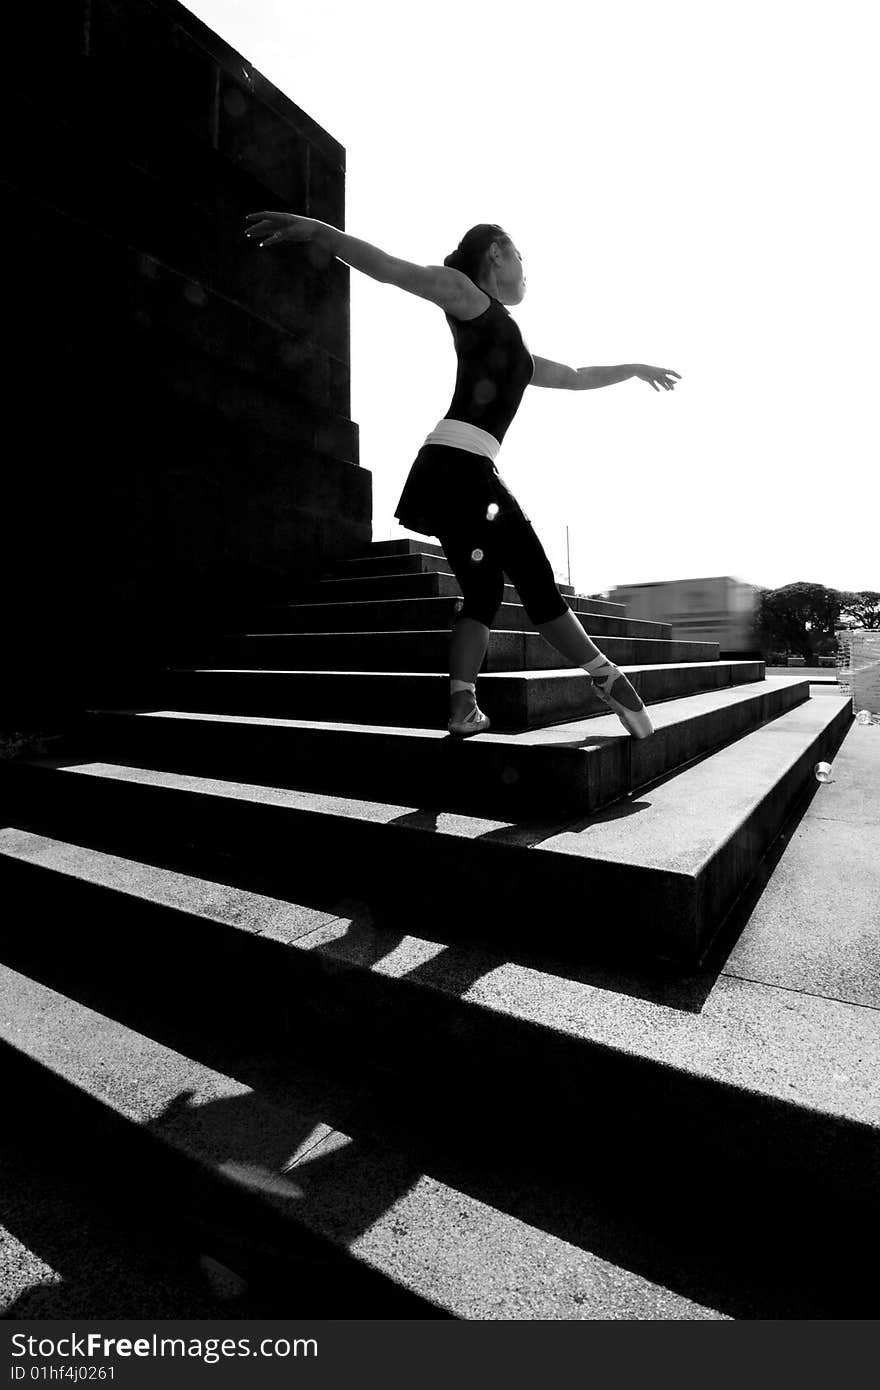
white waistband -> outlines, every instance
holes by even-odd
[[[489,433],[469,423],[455,419],[443,418],[438,424],[426,437],[425,444],[443,444],[487,457],[494,461],[497,457],[501,446],[500,442]]]

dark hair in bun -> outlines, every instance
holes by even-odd
[[[461,271],[475,282],[481,271],[484,257],[492,243],[496,241],[504,245],[511,241],[510,237],[498,224],[478,224],[467,231],[459,243],[458,247],[444,259],[444,265]]]

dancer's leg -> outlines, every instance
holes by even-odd
[[[504,578],[501,566],[493,555],[492,536],[486,537],[484,526],[468,526],[460,531],[439,537],[450,566],[460,585],[463,597],[460,613],[453,626],[450,645],[449,667],[450,675],[450,707],[449,732],[462,735],[485,732],[490,723],[478,708],[474,686],[489,645],[491,622],[503,598]]]
[[[546,624],[537,625],[539,631],[571,664],[582,666],[593,679],[601,699],[608,695],[626,710],[637,714],[645,709],[642,700],[624,673],[604,656],[586,634],[575,614],[570,609],[567,614]],[[633,721],[624,720],[628,728],[642,737],[653,731],[646,714],[644,719]]]
[[[599,656],[599,650],[591,640],[578,619],[571,609],[567,609],[566,613],[550,621],[536,624],[538,632],[558,651],[563,655],[568,663],[574,665],[583,665]]]
[[[475,683],[487,650],[490,633],[489,627],[474,619],[460,616],[454,624],[450,645],[449,668],[450,678],[471,684]],[[454,720],[461,720],[474,709],[476,703],[475,692],[467,690],[451,692],[450,717]]]
[[[572,665],[580,665],[591,676],[597,694],[613,710],[632,736],[643,738],[653,733],[653,725],[640,697],[626,676],[593,643],[559,591],[546,555],[530,523],[519,523],[510,533],[509,549],[503,556],[504,568],[520,594],[523,604],[540,634]]]

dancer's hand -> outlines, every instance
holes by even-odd
[[[662,369],[641,364],[635,367],[634,376],[649,383],[655,391],[659,391],[658,381],[666,390],[673,390],[675,383],[671,378],[681,379],[679,374],[669,369]]]
[[[265,211],[246,215],[246,221],[250,224],[245,231],[246,237],[257,242],[262,247],[285,242],[308,242],[315,239],[320,223],[313,219],[277,211]]]

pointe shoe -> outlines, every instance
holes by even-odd
[[[460,720],[450,719],[447,726],[449,733],[462,737],[466,737],[485,732],[491,727],[489,719],[476,707]]]
[[[618,717],[632,737],[643,739],[650,736],[654,731],[653,724],[643,703],[627,677],[611,662],[605,661],[586,673],[593,679],[596,694]],[[617,697],[611,693],[613,687],[617,691]]]

